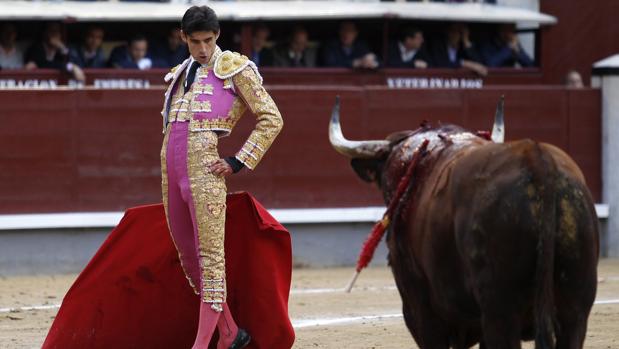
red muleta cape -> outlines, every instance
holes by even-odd
[[[43,345],[42,349],[130,349],[176,349],[191,348],[197,331],[199,300],[190,287],[181,268],[177,252],[171,240],[162,204],[130,208],[68,291]],[[266,210],[257,200],[247,193],[228,194],[225,247],[228,296],[228,303],[239,326],[247,330],[253,338],[248,348],[261,349],[290,349],[294,341],[294,331],[288,315],[288,298],[290,289],[292,260],[290,234]]]

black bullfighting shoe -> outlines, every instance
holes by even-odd
[[[243,348],[249,344],[251,340],[251,336],[244,330],[240,328],[239,327],[237,335],[234,341],[229,348],[230,349],[239,349]]]

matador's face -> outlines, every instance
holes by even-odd
[[[219,32],[207,31],[197,31],[187,35],[183,32],[181,32],[181,39],[185,42],[192,57],[201,64],[205,65],[208,63],[214,52],[216,47],[216,41],[219,36]]]

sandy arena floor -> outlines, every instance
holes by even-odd
[[[352,349],[377,348],[417,348],[404,325],[400,309],[401,303],[390,272],[387,268],[371,268],[363,272],[351,294],[346,294],[340,289],[345,285],[352,273],[352,268],[332,269],[297,269],[293,275],[293,287],[290,303],[290,314],[296,328],[297,340],[294,348],[347,348]],[[53,276],[0,278],[0,348],[40,348],[64,294],[77,275],[57,275]],[[599,267],[600,280],[597,301],[615,300],[612,304],[595,304],[589,322],[589,328],[585,348],[602,349],[619,348],[619,260],[602,260]],[[533,348],[528,343],[524,348]],[[37,309],[27,309],[33,306]]]

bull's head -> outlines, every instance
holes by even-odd
[[[338,95],[332,113],[329,130],[329,138],[332,145],[337,152],[351,159],[351,165],[359,177],[368,182],[374,182],[381,188],[382,174],[386,162],[394,147],[407,138],[420,133],[428,129],[423,127],[415,131],[405,131],[392,134],[385,140],[374,140],[354,141],[346,139],[343,135],[340,124],[340,101]],[[502,96],[497,106],[494,125],[492,130],[491,139],[496,143],[502,143],[504,139],[504,134],[503,111],[504,100]]]

